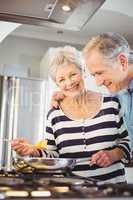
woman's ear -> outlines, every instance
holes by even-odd
[[[120,53],[118,56],[119,61],[121,65],[123,71],[126,71],[128,67],[128,60],[127,56],[123,53]]]

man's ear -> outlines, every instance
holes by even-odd
[[[128,60],[127,56],[123,53],[120,53],[118,56],[119,61],[121,65],[123,71],[127,70],[128,66]]]

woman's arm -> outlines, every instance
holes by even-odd
[[[48,114],[46,126],[46,133],[47,141],[47,145],[43,145],[45,146],[43,150],[43,148],[39,148],[38,145],[34,145],[28,142],[27,140],[23,139],[16,139],[11,141],[11,145],[13,150],[15,150],[18,155],[23,156],[41,157],[59,157],[58,150],[55,141],[54,133],[52,124],[51,120],[52,120],[50,115]]]
[[[53,109],[51,109],[48,113],[47,117],[46,128],[46,132],[47,146],[47,150],[46,148],[40,151],[42,151],[42,156],[49,157],[59,157],[58,149],[55,141],[54,128],[52,122],[52,116],[54,116]]]
[[[116,124],[118,132],[116,142],[116,146],[109,150],[102,150],[93,155],[91,160],[91,164],[96,164],[102,167],[106,167],[117,161],[121,160],[122,162],[126,164],[127,163],[131,160],[131,155],[130,142],[127,130],[126,130],[120,110],[120,105],[118,101],[115,115],[116,117]]]

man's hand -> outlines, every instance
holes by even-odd
[[[59,101],[63,100],[65,96],[64,95],[62,92],[58,91],[59,92],[55,92],[52,97],[51,103],[51,107],[54,108],[58,108],[59,104]]]

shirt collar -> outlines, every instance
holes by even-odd
[[[118,92],[118,95],[121,95],[127,93],[130,89],[131,94],[133,91],[133,81],[132,79],[129,86],[129,90],[127,89],[123,89]]]
[[[130,88],[133,92],[133,79],[130,83],[129,89]]]

